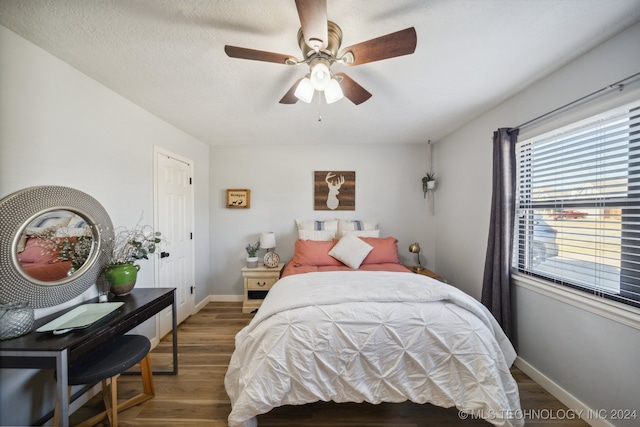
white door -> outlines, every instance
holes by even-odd
[[[159,263],[158,280],[158,287],[176,287],[177,322],[180,323],[193,313],[195,298],[193,292],[194,283],[193,262],[193,218],[192,161],[181,158],[174,154],[156,149],[155,155],[156,167],[156,193],[155,200],[157,216],[156,220],[157,228],[166,238],[167,242],[162,247]],[[172,320],[171,309],[167,308],[159,317],[159,337],[166,335],[172,328]]]

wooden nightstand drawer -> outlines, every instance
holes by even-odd
[[[272,268],[267,267],[262,264],[254,268],[250,268],[246,267],[242,268],[242,274],[244,281],[244,298],[242,310],[243,313],[250,313],[258,309],[271,288],[278,280],[285,263],[280,263],[278,267]]]
[[[247,288],[250,290],[266,290],[270,289],[277,280],[277,278],[247,278]]]

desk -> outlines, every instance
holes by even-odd
[[[68,366],[84,354],[124,334],[160,312],[167,307],[172,306],[173,328],[173,363],[172,370],[154,371],[154,373],[178,374],[177,347],[177,317],[175,301],[175,288],[135,288],[129,295],[110,298],[113,302],[121,301],[125,303],[115,311],[85,329],[75,330],[63,335],[56,336],[49,332],[41,333],[35,332],[36,329],[63,314],[82,304],[98,302],[98,297],[37,320],[31,333],[12,339],[0,342],[0,368],[24,368],[57,369],[57,394],[60,402],[59,425],[67,427],[69,414],[68,381]]]

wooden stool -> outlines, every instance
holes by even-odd
[[[79,360],[73,363],[69,368],[68,380],[69,384],[69,398],[71,394],[71,385],[92,384],[101,381],[103,399],[106,410],[78,425],[83,426],[92,426],[108,417],[111,427],[118,427],[118,413],[147,400],[155,395],[149,352],[151,346],[149,341],[146,337],[138,335],[123,335],[113,342],[98,348],[85,355]],[[140,363],[140,367],[143,385],[143,392],[129,399],[118,404],[117,399],[117,379],[119,375],[138,363]],[[56,401],[53,426],[57,426],[58,401]],[[107,379],[111,379],[111,390],[109,394],[107,383]]]

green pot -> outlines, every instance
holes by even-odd
[[[129,294],[134,287],[136,282],[137,276],[140,266],[132,264],[124,264],[122,265],[113,265],[106,268],[105,272],[105,276],[110,285],[110,291],[117,296],[121,296]]]

